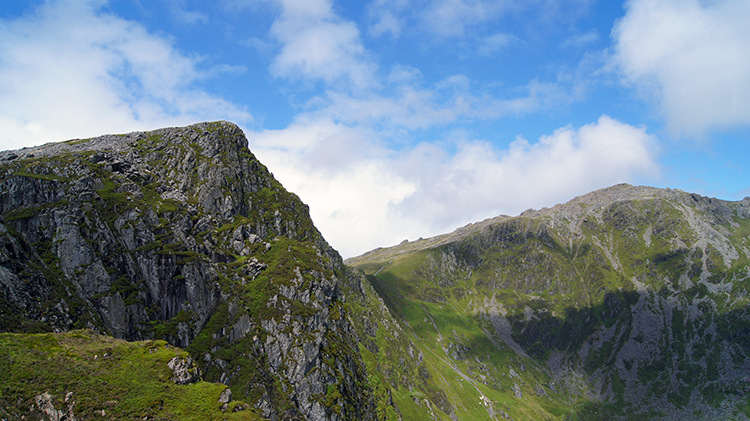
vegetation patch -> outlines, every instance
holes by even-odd
[[[252,407],[238,401],[248,410],[222,413],[218,398],[226,386],[203,382],[179,386],[171,380],[172,373],[166,363],[174,357],[186,358],[187,353],[162,341],[126,342],[99,335],[91,331],[84,330],[55,334],[0,334],[0,369],[4,374],[0,379],[0,399],[5,410],[17,416],[30,416],[29,408],[34,404],[34,397],[44,393],[52,395],[52,402],[56,409],[66,411],[71,406],[76,419],[84,420],[108,418],[121,419],[205,420],[260,420]]]

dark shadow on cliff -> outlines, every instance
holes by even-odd
[[[614,398],[601,402],[590,402],[571,408],[570,419],[593,420],[660,418],[667,415],[657,408],[644,411],[634,403],[624,399],[627,385],[619,376],[618,369],[632,371],[638,383],[645,386],[648,396],[663,397],[677,409],[694,412],[699,419],[710,419],[720,413],[721,404],[726,400],[740,400],[737,409],[750,416],[750,402],[747,398],[750,387],[750,364],[745,363],[750,355],[750,305],[719,313],[705,299],[710,295],[707,287],[701,284],[677,291],[667,285],[643,294],[633,290],[606,291],[600,300],[592,305],[566,308],[562,314],[553,314],[550,303],[544,299],[527,300],[516,304],[522,308],[526,305],[534,311],[530,318],[520,310],[506,317],[512,328],[512,337],[544,371],[551,351],[562,353],[573,360],[589,376],[596,374],[607,376]],[[659,313],[658,317],[672,322],[665,323],[660,333],[655,353],[634,367],[633,359],[618,361],[618,353],[628,341],[643,341],[642,337],[632,334],[634,319],[633,312],[640,300],[657,300],[661,303],[673,301],[670,314]],[[385,281],[369,275],[368,279],[393,314],[402,322],[408,322],[410,308],[421,301],[410,298],[410,293],[425,298],[424,291],[416,291],[409,283],[392,284],[396,279]],[[460,337],[461,347],[452,358],[462,359],[475,357],[487,351],[488,339],[482,331]],[[614,337],[597,348],[592,348],[581,361],[578,352],[586,340],[600,330],[614,330]],[[698,393],[707,410],[694,409],[690,406],[692,393]],[[691,304],[701,312],[697,315],[689,316]],[[474,316],[488,321],[490,314],[484,313]],[[739,367],[743,373],[725,373]],[[498,389],[506,388],[498,379]],[[406,324],[405,328],[413,330],[414,326]],[[540,402],[547,398],[540,396]]]

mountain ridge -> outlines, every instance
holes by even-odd
[[[566,202],[539,209],[528,209],[516,216],[500,215],[462,226],[451,232],[413,241],[405,241],[397,245],[386,247],[379,247],[359,255],[345,259],[346,264],[355,265],[361,261],[420,250],[427,248],[440,246],[476,233],[486,226],[502,222],[512,218],[523,217],[531,217],[556,213],[568,213],[571,217],[587,211],[586,207],[593,207],[597,209],[617,201],[663,197],[679,198],[684,202],[689,196],[692,200],[713,203],[741,203],[743,208],[750,209],[750,196],[738,201],[730,201],[702,196],[677,189],[666,188],[662,189],[648,186],[635,186],[625,183],[621,183],[611,186],[596,190],[576,197]],[[743,210],[742,217],[748,217],[750,210]]]
[[[579,196],[565,203],[512,216],[502,215],[459,228],[451,233],[376,250],[343,261],[310,220],[308,207],[281,185],[247,148],[247,139],[238,127],[226,121],[69,141],[0,153],[0,332],[58,332],[92,339],[86,349],[110,346],[90,330],[129,340],[161,341],[185,348],[206,380],[229,387],[245,419],[301,420],[620,419],[748,419],[750,413],[750,285],[750,197],[734,203],[675,190],[621,184]],[[62,375],[54,390],[32,390],[13,379],[0,379],[0,403],[9,418],[40,417],[41,404],[64,408],[71,404],[62,398],[74,389],[79,419],[94,419],[102,408],[115,417],[138,413],[175,420],[175,409],[164,406],[126,407],[99,394],[87,396]],[[60,338],[35,336],[0,336],[10,343],[52,343]],[[0,366],[4,373],[19,369],[12,361],[25,361],[13,346]],[[47,346],[38,349],[40,359],[60,352]],[[46,378],[43,372],[28,372],[32,379]]]
[[[748,412],[742,397],[749,388],[750,372],[745,357],[748,280],[750,276],[750,197],[734,203],[674,190],[619,185],[596,191],[546,209],[526,211],[515,217],[502,216],[464,227],[450,234],[393,246],[350,259],[346,262],[364,271],[396,317],[416,334],[416,343],[452,358],[464,373],[489,372],[494,379],[526,377],[525,383],[499,381],[499,389],[510,388],[519,399],[530,393],[543,401],[549,399],[573,402],[571,414],[586,419],[629,419],[627,414],[655,419],[746,419]],[[513,371],[507,371],[507,362],[489,364],[480,361],[493,353],[508,355]],[[533,374],[522,374],[523,367],[534,367]]]

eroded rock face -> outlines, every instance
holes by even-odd
[[[280,419],[289,408],[309,420],[369,419],[374,412],[364,365],[345,312],[337,273],[342,273],[342,259],[323,239],[310,220],[307,206],[281,186],[247,148],[247,141],[240,129],[231,123],[220,122],[43,145],[0,155],[0,331],[60,331],[86,327],[127,340],[159,338],[192,351],[207,381],[223,382],[271,419]]]

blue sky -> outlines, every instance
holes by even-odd
[[[488,217],[552,205],[599,188],[622,182],[674,188],[735,201],[750,195],[750,175],[746,164],[750,151],[750,24],[750,2],[743,0],[632,0],[623,2],[587,0],[375,0],[367,1],[293,0],[77,0],[9,1],[0,6],[0,149],[12,149],[48,142],[223,119],[238,123],[248,136],[250,148],[284,185],[310,205],[312,217],[326,239],[346,257],[402,241],[439,234]]]

